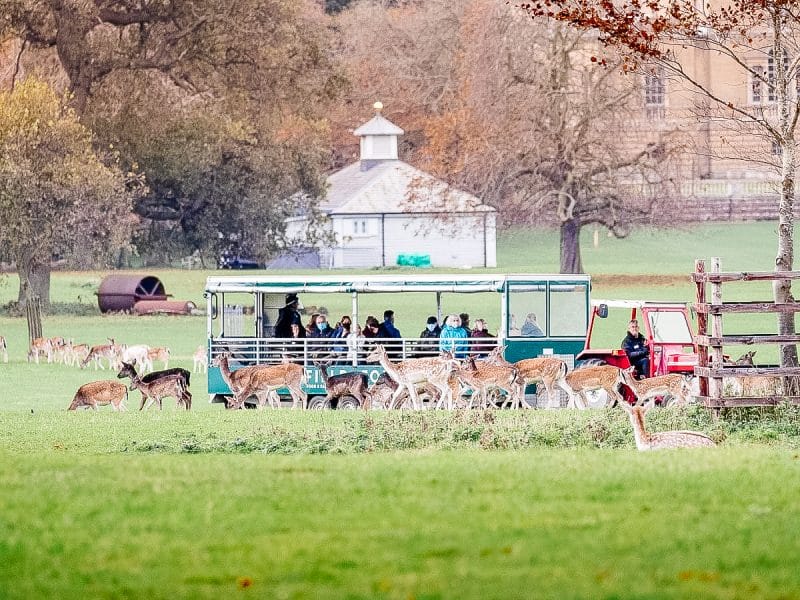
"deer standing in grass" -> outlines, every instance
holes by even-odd
[[[525,380],[520,377],[519,369],[511,365],[488,364],[484,362],[480,364],[471,357],[467,357],[465,366],[456,369],[455,373],[462,382],[473,390],[468,407],[472,409],[475,398],[479,399],[480,406],[484,408],[488,406],[487,392],[491,389],[497,389],[506,393],[507,401],[511,403],[512,408],[517,408],[521,405],[530,408],[523,400]]]
[[[29,349],[27,356],[28,363],[32,361],[39,365],[39,356],[45,356],[49,364],[52,360],[52,345],[50,339],[40,337],[32,340]]]
[[[563,360],[553,357],[541,357],[537,358],[523,359],[514,363],[526,385],[529,383],[542,383],[547,394],[548,402],[548,407],[559,407],[559,400],[557,394],[557,382],[563,381],[567,373],[567,365]]]
[[[288,388],[293,401],[292,408],[300,407],[304,410],[307,406],[307,394],[302,388],[302,384],[305,380],[305,370],[302,365],[288,362],[272,365],[263,365],[251,366],[231,371],[229,367],[229,354],[223,354],[214,358],[212,365],[219,367],[223,378],[234,395],[232,408],[242,408],[248,397],[253,396],[257,397],[259,409],[265,406],[268,401],[274,403],[277,398],[276,390],[284,387]]]
[[[72,366],[79,366],[82,361],[86,359],[90,351],[90,350],[87,344],[76,344],[71,340],[67,342],[65,350],[65,364]]]
[[[452,407],[453,398],[448,379],[454,366],[452,357],[415,358],[395,363],[389,360],[386,349],[381,345],[377,345],[366,358],[367,362],[379,362],[385,371],[398,386],[393,394],[388,407],[393,409],[404,391],[406,391],[411,399],[412,405],[415,410],[420,410],[422,406],[416,388],[416,383],[429,382],[439,390],[439,402],[448,407]]]
[[[163,369],[167,370],[170,358],[170,350],[166,347],[156,347],[148,349],[147,356],[151,370],[153,367],[155,360],[162,361],[163,365]]]
[[[157,377],[152,378],[148,381],[138,375],[133,364],[123,362],[118,378],[127,377],[131,379],[130,390],[138,389],[142,395],[139,411],[157,402],[160,410],[163,408],[162,403],[163,399],[169,397],[176,398],[178,406],[183,405],[186,410],[191,410],[192,397],[188,389],[187,377],[181,372],[166,374],[156,373]]]
[[[633,377],[634,366],[623,371],[623,376],[627,385],[637,397],[637,406],[649,402],[650,406],[654,406],[656,397],[672,397],[676,405],[687,405],[691,396],[690,384],[685,376],[675,373],[638,380]]]
[[[6,340],[4,336],[0,336],[0,354],[2,357],[4,363],[8,363],[8,357],[7,344]]]
[[[117,369],[120,361],[121,346],[115,343],[114,338],[108,338],[109,344],[92,346],[85,359],[79,364],[82,369],[92,360],[95,365],[95,370],[99,369],[104,370],[105,368],[102,363],[102,359],[106,359],[109,363],[109,369]]]
[[[205,346],[200,345],[193,354],[193,372],[207,372],[208,364],[208,359],[207,352]]]
[[[359,406],[364,409],[369,408],[368,379],[366,374],[358,371],[347,372],[334,375],[328,375],[326,363],[316,362],[314,364],[318,367],[324,383],[326,391],[326,401],[331,402],[346,396],[351,396],[359,402]]]
[[[584,409],[588,407],[588,399],[585,392],[603,389],[609,396],[609,405],[613,405],[613,402],[621,403],[625,401],[619,391],[619,386],[625,382],[620,368],[608,365],[581,367],[570,372],[562,379],[557,382],[570,396],[570,406]],[[582,406],[577,406],[576,399],[581,398]]]
[[[115,411],[122,410],[126,410],[124,403],[127,399],[128,392],[127,388],[124,384],[114,381],[97,381],[82,385],[77,391],[68,409],[69,410],[76,410],[79,408],[90,408],[97,410],[98,405],[104,405],[111,404]]]
[[[624,402],[619,402],[620,406],[628,413],[633,429],[637,449],[643,451],[676,448],[709,447],[717,446],[710,437],[700,432],[690,431],[669,431],[653,433],[648,433],[645,426],[645,416],[648,408],[640,406],[631,406]]]

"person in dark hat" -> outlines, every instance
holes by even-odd
[[[417,347],[419,351],[416,355],[421,357],[428,356],[433,356],[438,354],[438,339],[441,332],[441,328],[438,323],[438,320],[436,316],[430,316],[427,320],[425,329],[421,332],[419,337],[424,339],[427,341],[420,341]],[[434,339],[437,341],[428,341]]]
[[[275,337],[280,338],[292,338],[292,325],[295,324],[299,326],[300,330],[300,337],[305,337],[305,329],[302,325],[301,316],[298,309],[301,307],[297,294],[291,293],[286,295],[285,300],[285,307],[279,310],[278,318],[275,327]]]

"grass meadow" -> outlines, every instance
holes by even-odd
[[[647,423],[652,430],[691,429],[707,432],[720,448],[646,454],[635,451],[629,424],[621,411],[372,412],[226,411],[206,403],[204,376],[193,376],[194,411],[180,412],[167,400],[164,412],[65,412],[78,385],[110,374],[25,361],[25,319],[0,316],[0,333],[9,339],[10,363],[0,363],[0,598],[338,598],[435,599],[464,598],[800,598],[800,542],[794,527],[800,518],[800,410],[790,407],[732,411],[717,418],[696,407],[650,412]],[[594,278],[593,297],[693,300],[694,288],[688,277],[696,257],[720,256],[726,270],[769,270],[773,264],[775,224],[759,223],[667,231],[641,231],[622,241],[601,236],[597,249],[586,231],[583,261]],[[191,353],[205,339],[205,318],[100,316],[94,294],[104,273],[53,273],[54,314],[45,317],[44,332],[96,344],[110,336],[126,342],[170,346],[173,366],[191,367]],[[558,269],[557,232],[514,232],[504,235],[498,250],[499,272],[552,272]],[[209,271],[139,269],[159,276],[174,298],[193,300],[203,307],[202,288]],[[412,294],[392,299],[401,331],[420,330],[430,307]],[[755,318],[734,323],[725,331],[774,331],[773,320]],[[477,297],[451,309],[493,318],[490,305]],[[733,287],[726,298],[769,298],[769,287]],[[16,277],[0,275],[0,306],[16,298]],[[329,303],[330,313],[346,312],[350,301]],[[128,408],[137,408],[139,392],[132,392]],[[624,329],[609,333],[609,344],[622,337]]]

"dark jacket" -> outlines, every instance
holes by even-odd
[[[401,334],[399,331],[390,320],[386,320],[379,326],[377,336],[379,338],[402,338]]]
[[[478,338],[490,338],[495,337],[486,329],[479,329],[475,328],[470,333],[471,340],[476,340],[470,342],[471,349],[480,357],[484,357],[494,348],[494,344],[490,342],[480,342],[475,339]]]
[[[333,337],[334,329],[330,327],[326,327],[324,331],[320,329],[315,325],[312,329],[309,337],[314,338],[329,338]]]
[[[305,337],[306,333],[305,328],[302,323],[300,313],[290,305],[279,310],[274,332],[275,337],[282,338],[288,338],[292,337],[291,324],[296,324],[300,327],[299,337]]]
[[[437,325],[433,331],[429,331],[426,327],[421,333],[419,337],[428,339],[429,338],[438,338],[441,332],[441,328]]]
[[[621,345],[631,362],[635,362],[649,356],[649,348],[645,337],[641,333],[636,336],[632,336],[629,332],[623,340]]]

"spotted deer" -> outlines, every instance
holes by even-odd
[[[641,405],[649,402],[650,407],[654,405],[656,397],[671,397],[677,405],[687,405],[691,396],[690,384],[685,376],[675,373],[637,380],[633,375],[634,367],[623,370],[624,383],[633,391],[637,399],[636,405]]]
[[[609,397],[609,406],[613,406],[614,402],[621,403],[623,398],[619,391],[619,386],[625,382],[620,368],[608,365],[586,367],[573,370],[556,383],[570,395],[570,406],[586,409],[589,403],[585,392],[603,389]],[[582,406],[577,406],[577,398],[581,398]]]
[[[130,390],[138,389],[142,394],[139,410],[146,408],[157,402],[160,410],[162,409],[163,398],[172,397],[176,398],[178,407],[183,405],[186,410],[191,410],[192,398],[186,379],[183,373],[168,374],[145,381],[143,377],[139,376],[132,364],[122,363],[122,369],[117,377],[131,377]]]
[[[279,364],[250,366],[231,371],[229,367],[229,357],[226,353],[213,359],[212,364],[219,367],[223,378],[235,396],[231,408],[242,408],[246,399],[254,395],[257,399],[259,408],[264,407],[269,400],[273,404],[277,398],[276,390],[284,387],[288,388],[293,401],[292,408],[299,406],[304,410],[307,406],[307,394],[302,388],[302,384],[305,380],[305,370],[302,365],[289,362],[283,362]]]
[[[367,362],[379,362],[386,372],[398,385],[391,398],[388,408],[394,408],[405,390],[411,399],[413,409],[420,410],[422,407],[416,387],[418,383],[429,382],[439,390],[439,403],[452,408],[453,401],[451,389],[447,381],[454,366],[453,358],[444,356],[407,359],[401,362],[392,362],[388,357],[386,349],[381,345],[377,345],[366,358]]]
[[[79,366],[82,361],[88,356],[90,349],[87,344],[75,344],[71,339],[67,343],[65,350],[65,364],[72,366]]]
[[[38,365],[40,356],[45,356],[49,364],[52,360],[52,344],[49,338],[38,337],[32,340],[28,351],[27,358],[28,362],[34,362]]]
[[[163,369],[168,369],[168,366],[170,358],[170,352],[169,348],[165,347],[155,347],[149,349],[147,353],[147,357],[150,364],[151,369],[156,360],[163,362]]]
[[[717,446],[710,437],[700,432],[690,431],[669,431],[653,433],[648,433],[645,426],[645,415],[648,408],[640,406],[631,406],[624,402],[619,402],[620,406],[628,413],[633,429],[637,449],[643,451],[676,448],[709,447]]]
[[[201,345],[197,348],[193,354],[193,372],[207,372],[208,364],[208,359],[206,347]]]
[[[121,346],[115,343],[114,338],[108,338],[109,344],[92,346],[89,352],[80,364],[80,368],[85,368],[90,361],[93,361],[95,365],[95,371],[99,369],[104,370],[105,368],[102,363],[103,358],[107,360],[109,364],[109,368],[115,370],[118,368],[120,361]]]
[[[507,399],[513,408],[518,408],[521,404],[529,409],[529,406],[522,401],[525,382],[520,376],[519,370],[513,366],[490,364],[480,364],[471,357],[467,357],[465,366],[456,369],[455,373],[458,378],[474,391],[467,407],[472,408],[475,398],[479,399],[481,407],[488,407],[487,392],[491,389],[498,389],[506,393]]]
[[[548,402],[548,407],[560,407],[556,385],[558,381],[563,380],[567,373],[567,365],[563,360],[553,357],[540,357],[538,358],[524,359],[514,363],[526,385],[530,383],[542,383],[547,394]]]
[[[352,371],[333,375],[329,375],[327,371],[327,365],[321,361],[313,363],[318,367],[324,383],[326,391],[326,401],[331,402],[347,396],[351,396],[359,402],[359,406],[364,409],[368,409],[369,396],[367,392],[368,388],[368,378],[366,374],[358,371]]]
[[[114,381],[96,381],[82,385],[77,391],[68,409],[71,411],[80,408],[90,408],[97,410],[97,406],[111,404],[114,410],[126,410],[124,404],[127,399],[128,392],[127,388],[124,384]]]
[[[2,359],[4,363],[8,363],[8,357],[7,344],[6,340],[4,336],[0,336],[0,355],[2,355]]]

